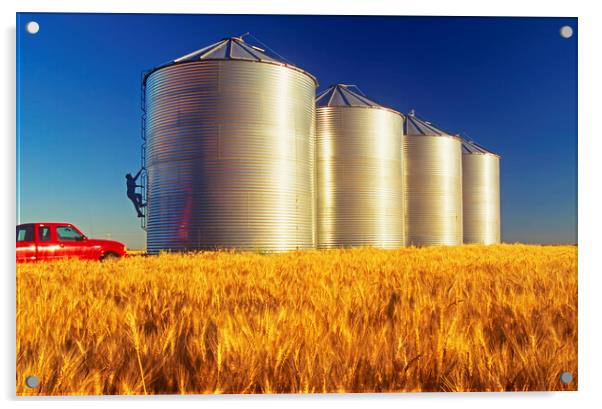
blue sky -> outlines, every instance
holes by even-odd
[[[125,196],[125,173],[137,171],[140,163],[140,86],[141,72],[226,37],[249,32],[290,61],[317,76],[321,90],[333,83],[356,83],[370,98],[404,112],[414,109],[418,115],[451,132],[459,132],[501,155],[502,239],[507,242],[576,243],[577,231],[577,18],[506,18],[210,15],[60,14],[21,13],[17,15],[17,221],[69,221],[79,226],[91,237],[119,239],[132,248],[143,248],[146,240],[132,205]],[[40,23],[40,31],[33,36],[23,29],[31,19]],[[576,35],[567,40],[559,35],[559,28],[565,25],[572,26]]]

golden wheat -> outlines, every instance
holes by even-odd
[[[216,252],[135,257],[105,263],[73,261],[20,265],[17,271],[17,394],[65,394],[222,393],[446,391],[569,390],[577,389],[577,246],[496,245],[451,247],[411,248],[389,251],[370,248],[263,255],[252,253]],[[38,388],[26,388],[24,378],[35,374],[42,380]],[[561,371],[571,371],[576,378],[567,386],[558,381]]]

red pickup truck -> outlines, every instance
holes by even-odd
[[[74,258],[94,260],[101,260],[112,257],[116,258],[126,255],[126,246],[120,242],[109,240],[89,239],[74,225],[67,223],[52,223],[32,223],[17,225],[16,230],[16,262],[23,262],[49,260],[55,260],[65,258]]]

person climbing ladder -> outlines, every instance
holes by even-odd
[[[142,185],[137,185],[136,182],[141,173],[143,169],[140,169],[138,173],[133,177],[129,172],[126,176],[127,184],[127,196],[132,202],[138,214],[138,217],[144,217],[144,215],[139,208],[145,207],[147,203],[142,203],[142,196],[140,193],[136,193],[136,187],[144,188]]]

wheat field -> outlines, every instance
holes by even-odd
[[[134,257],[104,263],[75,260],[21,265],[17,268],[16,395],[267,393],[577,390],[577,247],[513,245],[409,248],[383,251],[371,248],[269,254],[221,252]],[[30,389],[23,380],[29,375],[39,376],[40,386]],[[558,380],[562,371],[570,371],[575,379],[566,386]]]

